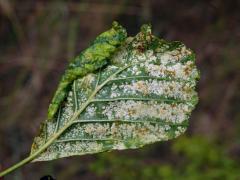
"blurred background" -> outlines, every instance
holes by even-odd
[[[171,141],[158,143],[135,150],[117,151],[92,155],[73,157],[47,162],[29,164],[9,175],[6,179],[20,180],[25,179],[39,179],[45,175],[49,175],[56,179],[110,180],[159,179],[220,179],[240,180],[240,10],[240,2],[236,0],[223,1],[219,0],[197,0],[193,1],[163,0],[134,0],[130,1],[124,0],[60,1],[34,1],[0,0],[0,169],[8,167],[28,155],[33,138],[37,134],[40,124],[46,117],[48,106],[60,78],[70,59],[86,48],[97,35],[110,27],[113,20],[119,21],[128,31],[129,35],[135,35],[143,23],[152,23],[154,34],[169,41],[180,40],[197,53],[197,64],[201,72],[201,77],[198,87],[200,101],[191,118],[190,125],[185,135]]]

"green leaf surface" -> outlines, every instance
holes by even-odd
[[[47,120],[42,124],[39,135],[34,140],[31,153],[41,152],[34,161],[45,161],[69,156],[89,154],[118,149],[118,150],[138,148],[148,144],[160,141],[165,141],[176,137],[183,133],[187,128],[190,115],[198,100],[197,94],[195,90],[196,82],[199,77],[199,73],[195,64],[195,54],[183,44],[179,42],[167,42],[152,35],[150,26],[144,25],[141,30],[141,32],[134,37],[127,38],[115,52],[108,63],[103,67],[76,79],[72,82],[66,97],[59,107],[57,114],[53,120]]]
[[[100,34],[94,41],[91,45],[76,57],[69,63],[68,67],[62,77],[57,89],[51,102],[49,106],[48,113],[48,119],[51,121],[59,108],[59,107],[65,98],[67,94],[69,87],[75,79],[82,77],[102,67],[107,64],[111,57],[111,56],[116,50],[125,40],[127,36],[126,30],[116,22],[113,22],[112,28]]]

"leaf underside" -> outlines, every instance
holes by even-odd
[[[105,67],[93,73],[88,74],[81,78],[74,80],[66,99],[62,104],[54,120],[51,121],[47,120],[42,124],[39,135],[34,140],[31,153],[34,153],[54,136],[57,138],[33,161],[46,161],[68,156],[89,154],[118,149],[132,149],[141,147],[145,145],[159,141],[165,141],[176,137],[185,132],[191,112],[199,99],[195,90],[196,80],[200,77],[195,64],[195,56],[190,49],[186,48],[184,44],[177,42],[170,43],[159,39],[151,35],[151,40],[146,37],[141,37],[144,32],[140,32],[135,38],[128,38],[124,44],[118,49],[113,56],[110,63]]]

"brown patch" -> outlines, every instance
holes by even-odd
[[[131,116],[135,114],[136,114],[136,109],[128,109],[128,114]]]
[[[138,89],[142,91],[144,95],[147,95],[149,93],[148,90],[147,86],[146,85],[143,81],[138,81],[136,84]]]
[[[137,46],[137,50],[142,53],[145,51],[145,48],[143,44],[141,44]]]

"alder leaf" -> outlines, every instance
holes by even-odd
[[[150,26],[144,25],[141,30],[141,32],[134,37],[128,37],[116,51],[107,65],[99,70],[88,74],[80,78],[74,80],[65,100],[58,109],[57,117],[52,120],[47,120],[42,124],[39,135],[35,138],[32,147],[31,154],[41,152],[34,161],[46,161],[68,156],[89,154],[118,149],[118,150],[138,148],[148,144],[160,141],[165,141],[176,137],[183,133],[187,128],[190,115],[198,100],[197,94],[195,90],[196,83],[199,77],[199,73],[195,64],[195,56],[193,52],[180,42],[167,42],[152,35]]]

